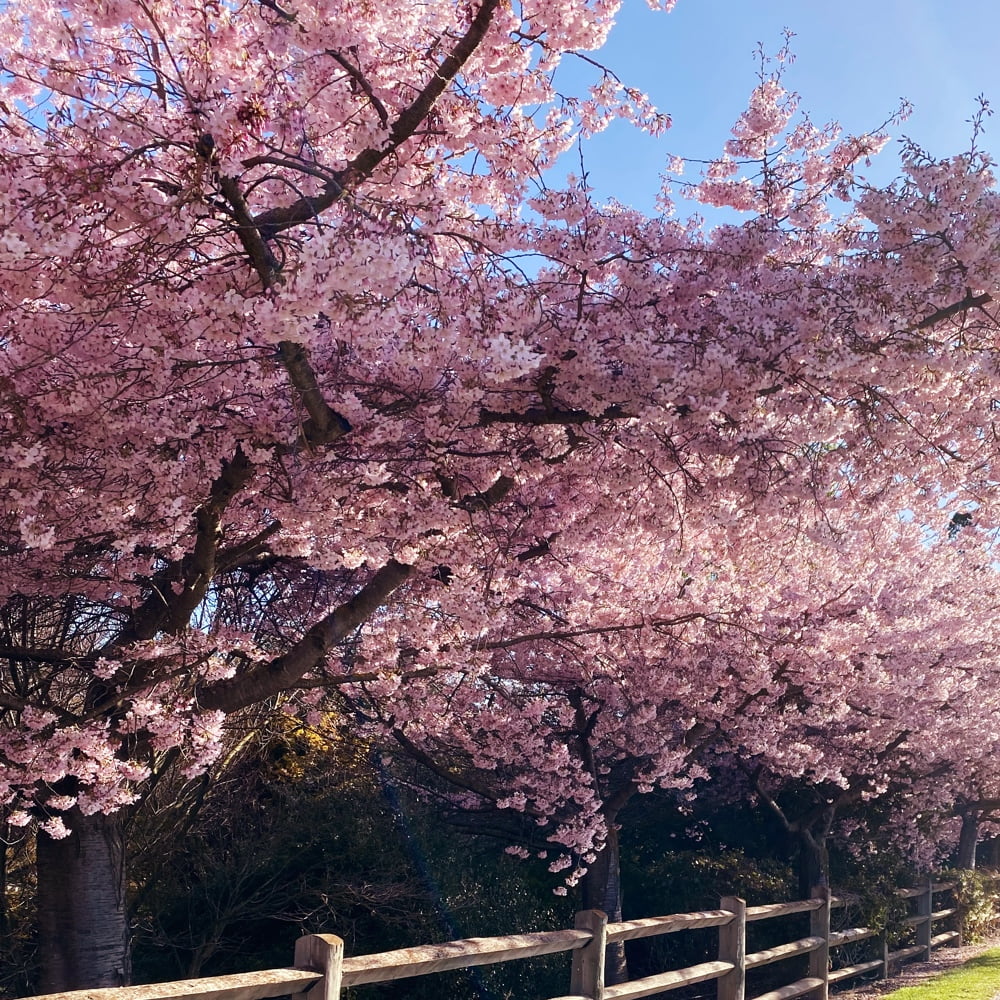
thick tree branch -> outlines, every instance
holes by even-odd
[[[261,5],[275,12],[283,20],[289,23],[294,23],[296,20],[296,16],[280,7],[274,0],[257,0]]]
[[[275,285],[279,268],[248,207],[236,179],[231,176],[222,175],[218,179],[219,186],[231,209],[237,225],[236,234],[261,282],[262,288],[266,291],[271,290]]]
[[[330,443],[342,437],[351,429],[348,421],[329,406],[322,394],[315,372],[310,363],[305,348],[300,344],[284,341],[279,344],[280,358],[309,417],[301,425],[302,437],[309,446],[314,447]]]
[[[464,496],[457,502],[457,506],[469,512],[479,512],[487,510],[504,499],[516,484],[514,479],[502,474],[489,488],[481,492]]]
[[[749,776],[753,784],[754,790],[761,800],[769,807],[779,820],[787,833],[797,833],[797,824],[792,823],[775,798],[765,789],[761,780],[762,769],[757,767]]]
[[[616,404],[608,407],[600,413],[592,413],[582,410],[564,410],[533,407],[521,412],[506,412],[481,409],[478,422],[480,426],[488,426],[494,424],[519,424],[535,426],[548,425],[575,425],[627,418],[633,415],[628,413],[620,406]]]
[[[186,628],[194,611],[203,600],[217,571],[216,560],[221,534],[222,516],[231,500],[250,482],[254,473],[253,467],[239,446],[234,456],[225,466],[213,484],[209,500],[196,512],[196,540],[191,556],[183,565],[183,589],[170,602],[168,625],[172,632]]]
[[[916,325],[913,329],[921,331],[929,328],[956,315],[974,308],[979,308],[991,302],[992,298],[987,292],[979,295],[973,295],[970,291],[964,299],[951,305],[940,309],[926,317]]]
[[[266,550],[266,542],[282,528],[281,521],[274,521],[255,536],[243,542],[222,548],[216,555],[216,564],[219,574],[235,569],[248,562],[257,560]]]
[[[14,697],[4,693],[0,693],[0,709],[2,709],[19,712],[30,706],[34,707],[34,703],[28,701],[24,699]]]
[[[638,793],[639,782],[636,778],[632,777],[614,791],[607,795],[603,802],[603,811],[605,818],[609,823],[613,823],[618,814]]]
[[[72,667],[88,659],[87,657],[61,652],[55,649],[14,645],[2,645],[0,649],[0,658],[12,661],[24,661],[36,663],[43,663],[65,667]]]
[[[279,356],[308,416],[302,424],[302,436],[309,445],[316,446],[329,443],[344,435],[351,428],[347,420],[333,410],[323,397],[315,372],[302,345],[288,341],[279,343]],[[221,176],[218,184],[232,209],[237,225],[236,234],[261,282],[261,286],[266,293],[274,289],[278,281],[279,267],[257,224],[251,215],[236,179],[228,176]]]
[[[196,537],[192,551],[182,559],[171,563],[153,577],[149,596],[131,616],[130,623],[109,643],[102,649],[99,655],[114,655],[114,650],[138,641],[148,640],[164,629],[179,631],[188,625],[191,615],[204,598],[217,571],[216,560],[221,533],[222,517],[231,500],[253,479],[254,469],[242,450],[238,447],[235,454],[225,465],[211,487],[208,498],[195,514]],[[180,592],[175,592],[173,585],[179,579],[181,586]]]
[[[302,424],[302,436],[309,445],[316,446],[328,443],[344,435],[350,428],[348,421],[332,409],[322,395],[315,372],[302,345],[288,341],[279,343],[279,356],[308,416]],[[279,279],[279,265],[251,214],[236,179],[229,176],[219,176],[219,185],[232,210],[237,225],[236,234],[260,280],[262,288],[266,294],[276,287]]]
[[[303,197],[291,205],[266,211],[255,217],[254,223],[258,231],[267,240],[286,229],[308,221],[340,199],[346,191],[356,187],[371,175],[375,168],[412,136],[424,121],[438,99],[482,42],[501,0],[484,0],[476,16],[450,53],[440,64],[420,93],[398,116],[390,129],[387,141],[380,148],[369,147],[356,156],[350,163],[325,185],[324,191],[316,197]]]
[[[394,591],[406,581],[413,568],[392,560],[377,571],[365,586],[349,601],[339,607],[314,625],[282,655],[234,677],[195,689],[197,703],[204,709],[231,712],[265,700],[295,685],[310,670],[317,666],[332,648],[374,615]]]

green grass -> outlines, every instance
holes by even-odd
[[[916,986],[906,987],[885,996],[882,1000],[989,1000],[1000,991],[1000,949],[992,949],[958,967]]]

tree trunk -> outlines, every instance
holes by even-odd
[[[5,817],[0,823],[0,941],[8,933],[8,881],[9,835],[9,829]]]
[[[976,866],[976,850],[979,838],[979,827],[980,811],[974,808],[967,808],[961,812],[961,826],[956,865],[960,869],[973,870]]]
[[[994,870],[1000,869],[1000,837],[994,837],[987,841],[984,848],[985,852],[985,856],[984,863],[990,868]]]
[[[124,888],[125,880],[124,840],[120,817],[100,814],[85,816],[75,809],[62,817],[72,833],[64,839],[54,840],[40,830],[37,839],[37,863],[38,955],[41,969],[38,990],[43,993],[126,985],[131,974]]]
[[[602,910],[608,917],[609,922],[620,922],[622,918],[622,900],[620,866],[620,846],[617,828],[612,817],[608,822],[608,833],[606,845],[584,875],[581,883],[582,893],[582,908]],[[605,973],[606,985],[615,985],[629,981],[624,946],[624,942],[615,942],[607,946]]]
[[[825,836],[817,834],[808,827],[798,831],[798,845],[799,851],[798,860],[799,894],[801,899],[809,898],[815,886],[829,886],[829,860]]]

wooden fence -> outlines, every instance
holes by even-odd
[[[318,934],[301,937],[295,946],[294,967],[161,984],[50,994],[33,1000],[253,1000],[290,995],[295,1000],[340,1000],[344,988],[571,951],[570,993],[552,1000],[628,1000],[664,993],[689,985],[715,980],[718,1000],[787,1000],[803,996],[826,1000],[830,986],[865,973],[888,975],[893,966],[912,959],[927,960],[940,944],[961,944],[960,928],[934,933],[936,923],[961,923],[957,905],[934,910],[934,896],[954,890],[953,884],[927,882],[924,886],[896,891],[901,898],[915,901],[915,913],[905,921],[915,932],[915,944],[890,952],[883,940],[880,957],[831,970],[833,953],[846,945],[878,936],[876,931],[862,927],[831,932],[831,911],[847,905],[847,900],[831,896],[825,887],[815,890],[811,899],[749,907],[738,897],[723,897],[719,909],[612,923],[599,910],[578,913],[574,929],[499,937],[468,939],[344,959],[342,940],[334,935]],[[605,985],[604,964],[608,944],[710,927],[718,928],[718,959],[616,985]],[[809,935],[765,950],[746,953],[746,924],[799,914],[809,914]],[[752,998],[746,996],[746,971],[797,956],[808,956],[807,976]]]

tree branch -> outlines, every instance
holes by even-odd
[[[286,229],[310,220],[340,199],[346,191],[354,188],[370,176],[378,165],[393,153],[415,133],[447,86],[451,83],[482,41],[501,0],[484,0],[476,16],[450,53],[440,64],[420,93],[399,115],[389,131],[388,141],[378,148],[369,147],[359,154],[325,186],[322,194],[312,198],[303,197],[291,205],[263,212],[254,219],[254,224],[264,239],[269,239]]]
[[[318,446],[330,443],[344,436],[351,428],[350,423],[326,402],[319,387],[317,378],[303,345],[286,341],[279,343],[280,358],[309,417],[302,423],[301,434],[309,446]]]
[[[332,58],[345,70],[356,85],[368,98],[379,117],[384,128],[389,129],[389,116],[385,107],[375,93],[370,83],[359,68],[355,66],[338,51],[327,49],[327,54]]]
[[[230,712],[267,699],[295,685],[309,671],[319,664],[331,648],[372,617],[394,591],[407,581],[413,567],[391,560],[375,572],[364,587],[350,600],[313,625],[298,642],[294,643],[284,654],[234,677],[196,688],[196,702],[204,709]]]
[[[281,341],[279,345],[279,356],[309,417],[302,425],[302,434],[308,445],[315,446],[329,443],[341,437],[350,430],[350,423],[331,408],[322,395],[315,372],[302,345],[289,341]],[[229,176],[220,176],[219,181],[220,187],[230,206],[237,223],[236,234],[260,280],[265,293],[273,289],[278,281],[279,266],[266,241],[258,224],[252,217],[236,179]]]
[[[481,427],[499,423],[508,424],[521,424],[534,426],[549,425],[577,425],[632,417],[619,404],[613,404],[597,415],[584,410],[571,410],[549,409],[541,407],[533,407],[521,412],[502,412],[481,408],[478,422]]]
[[[220,189],[230,206],[237,224],[236,234],[261,282],[263,288],[266,292],[275,286],[278,270],[278,263],[271,251],[248,207],[236,179],[232,176],[220,175],[218,179]]]
[[[964,299],[949,306],[940,309],[921,320],[913,329],[919,331],[927,329],[951,317],[974,308],[979,308],[991,302],[993,298],[987,293],[983,293],[977,296],[969,292]]]
[[[217,570],[216,560],[221,533],[220,529],[222,516],[230,502],[253,478],[254,468],[239,446],[235,454],[226,464],[211,486],[208,499],[195,513],[196,537],[192,553],[170,563],[155,575],[150,582],[150,594],[132,614],[129,623],[97,655],[114,655],[114,650],[138,641],[149,640],[166,627],[176,632],[186,627],[194,610],[202,601]],[[182,584],[181,593],[175,593],[173,585],[179,578]]]
[[[249,560],[256,560],[264,550],[267,540],[279,531],[282,526],[280,521],[274,521],[255,536],[241,543],[225,547],[218,552],[216,558],[216,565],[219,572],[227,572],[241,566]]]

